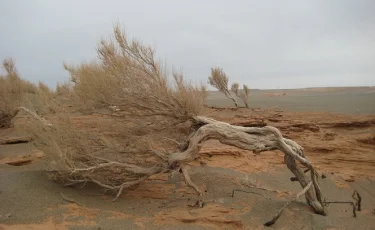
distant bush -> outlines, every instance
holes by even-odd
[[[15,63],[12,58],[8,58],[3,61],[2,66],[5,71],[5,75],[0,75],[0,128],[7,128],[12,126],[12,120],[18,113],[22,107],[27,107],[30,109],[22,109],[29,113],[34,113],[30,110],[36,111],[40,114],[44,114],[52,112],[53,99],[51,90],[44,84],[40,82],[38,87],[34,84],[21,78],[15,66]]]
[[[236,107],[238,107],[238,105],[237,101],[231,94],[228,87],[228,77],[222,68],[216,67],[215,68],[211,68],[211,74],[208,78],[208,83],[212,86],[219,90],[220,92],[224,93],[227,97],[233,101]]]
[[[231,89],[235,94],[238,97],[244,102],[246,108],[249,108],[249,103],[248,103],[250,92],[250,90],[247,85],[244,84],[242,90],[239,89],[239,84],[237,83],[233,83],[231,87]]]
[[[26,85],[24,81],[20,78],[15,65],[14,61],[10,58],[3,60],[2,66],[5,70],[5,75],[0,75],[0,128],[6,128],[12,126],[11,121],[17,113],[17,109],[21,104],[24,98]]]
[[[59,83],[56,85],[55,94],[55,95],[60,96],[68,96],[72,94],[73,92],[72,84],[68,83]]]
[[[43,82],[39,81],[38,86],[38,91],[39,93],[43,93],[43,94],[52,96],[53,95],[53,91],[45,84]]]

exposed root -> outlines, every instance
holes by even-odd
[[[356,202],[350,201],[325,201],[323,202],[324,206],[328,207],[332,204],[349,204],[353,207],[352,211],[353,213],[353,217],[357,217],[356,211],[361,211],[361,203],[362,199],[359,193],[355,190],[353,191],[352,197],[355,201]]]
[[[299,193],[298,193],[296,197],[292,200],[287,202],[276,214],[272,219],[264,224],[266,226],[270,226],[272,225],[278,220],[285,208],[289,206],[293,201],[297,201],[301,195],[304,195],[306,193],[313,183],[311,182]]]
[[[254,194],[259,195],[266,199],[271,199],[264,196],[264,195],[259,193],[250,191],[246,191],[239,189],[233,189],[231,195],[231,197],[234,197],[235,192],[241,192]]]
[[[203,199],[203,193],[197,185],[193,182],[192,181],[187,171],[187,169],[185,165],[181,167],[182,172],[187,185],[193,188],[197,192],[198,196],[198,200],[196,204],[193,206],[203,207],[203,202],[202,197]]]
[[[78,202],[68,198],[62,193],[60,191],[60,195],[61,195],[63,200],[68,201],[66,202],[74,203],[80,206],[86,206]]]
[[[361,204],[362,198],[359,193],[355,190],[354,191],[352,195],[352,198],[356,201],[355,205],[357,206],[357,210],[360,211],[361,211]]]

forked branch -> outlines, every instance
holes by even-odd
[[[224,144],[234,146],[243,149],[253,151],[258,153],[264,151],[277,149],[284,152],[287,166],[293,173],[304,189],[311,182],[314,186],[309,186],[306,192],[304,192],[308,203],[314,209],[316,213],[324,215],[327,214],[322,204],[322,196],[318,181],[317,174],[312,164],[305,158],[302,147],[292,140],[283,138],[279,130],[274,127],[268,126],[260,128],[254,127],[246,127],[234,126],[227,123],[214,120],[209,118],[196,116],[195,118],[196,122],[202,125],[191,137],[188,142],[188,146],[185,151],[171,154],[168,159],[168,163],[170,167],[190,162],[197,158],[201,147],[204,141],[211,139],[217,140]],[[296,160],[310,169],[311,174],[310,178],[306,176],[300,167],[296,164]]]

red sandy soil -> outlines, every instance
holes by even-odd
[[[198,182],[200,187],[208,190],[208,195],[211,199],[202,209],[188,209],[186,205],[193,201],[195,196],[194,191],[187,187],[181,179],[177,180],[167,174],[155,175],[135,190],[123,194],[120,199],[125,208],[132,207],[133,211],[108,210],[90,203],[93,207],[84,206],[74,203],[56,204],[47,208],[52,212],[58,210],[62,211],[58,221],[52,213],[37,223],[22,223],[0,224],[1,229],[42,229],[69,229],[73,226],[89,229],[107,229],[97,227],[100,220],[104,219],[112,221],[131,221],[132,226],[124,224],[122,229],[189,229],[193,227],[197,229],[263,229],[262,218],[257,217],[257,213],[269,212],[268,208],[272,207],[274,213],[278,208],[272,206],[273,202],[242,195],[230,202],[224,195],[228,188],[235,185],[244,186],[249,179],[253,184],[264,187],[272,187],[268,180],[285,176],[285,167],[282,153],[278,151],[269,151],[256,155],[249,151],[242,150],[213,141],[208,141],[202,149],[199,159],[191,164],[193,168],[203,168],[202,165],[223,170],[232,170],[242,177],[206,171],[194,173],[192,179]],[[304,147],[305,154],[322,173],[329,175],[335,188],[330,188],[328,184],[326,190],[331,194],[344,192],[349,194],[353,182],[364,180],[375,181],[375,116],[343,115],[324,113],[296,113],[271,110],[225,109],[206,109],[207,116],[236,125],[247,126],[259,126],[270,125],[279,128],[285,137],[292,139]],[[300,213],[312,213],[307,205],[299,205],[287,209],[276,228],[287,229],[312,229],[306,218],[314,219],[318,229],[336,229],[326,223],[321,224],[309,214],[296,214]],[[32,150],[20,155],[0,154],[0,165],[22,166],[43,160],[43,153],[37,150]],[[280,202],[290,199],[290,195],[299,190],[298,186],[294,188],[282,186],[286,191],[277,190],[273,197]],[[363,220],[366,226],[371,226],[374,199],[369,195],[370,202],[361,213],[368,219]],[[85,119],[86,126],[88,121],[92,121],[92,127],[103,118],[99,115],[76,117],[78,124]],[[338,211],[333,218],[350,218],[350,206],[345,213]],[[13,134],[8,130],[0,132],[0,140],[8,138]],[[101,202],[111,202],[112,196],[103,195],[97,198]],[[15,151],[0,145],[0,151]],[[6,214],[0,212],[0,223],[6,218]],[[349,225],[336,228],[338,229],[350,229]],[[299,215],[306,215],[303,220],[299,220]],[[0,167],[0,172],[9,169]],[[285,184],[291,184],[285,177]],[[120,229],[115,227],[109,229]]]
[[[218,120],[221,120],[232,124],[245,126],[268,125],[273,126],[281,130],[284,136],[294,140],[304,147],[305,154],[314,164],[320,170],[341,175],[350,180],[360,177],[365,178],[375,178],[375,116],[359,116],[341,115],[325,113],[307,113],[285,112],[270,110],[249,111],[245,109],[236,110],[230,109],[216,109],[216,111],[210,111],[210,116]],[[280,152],[265,152],[257,156],[258,160],[254,161],[254,156],[248,151],[238,149],[230,146],[222,145],[211,140],[202,150],[202,157],[206,159],[208,164],[217,167],[228,167],[243,172],[262,171],[278,165],[283,165],[283,154]],[[206,155],[216,155],[211,161]]]

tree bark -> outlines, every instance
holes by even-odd
[[[305,158],[302,147],[292,140],[283,138],[279,130],[274,127],[266,126],[261,128],[253,127],[248,127],[234,126],[227,123],[218,121],[204,117],[195,117],[195,121],[202,125],[191,137],[188,141],[188,146],[186,150],[182,152],[174,153],[170,154],[167,160],[170,168],[174,169],[178,166],[192,161],[198,157],[199,151],[204,141],[211,139],[219,140],[222,143],[258,153],[265,151],[278,149],[285,154],[285,162],[290,170],[294,174],[301,185],[304,189],[311,181],[313,185],[306,191],[305,196],[308,203],[314,210],[317,214],[326,215],[326,211],[322,203],[322,196],[320,188],[317,182],[317,174],[312,164]],[[296,160],[310,169],[311,178],[308,178],[301,168],[297,165]],[[196,190],[198,194],[201,194],[200,190],[197,190],[196,186],[191,186]]]

